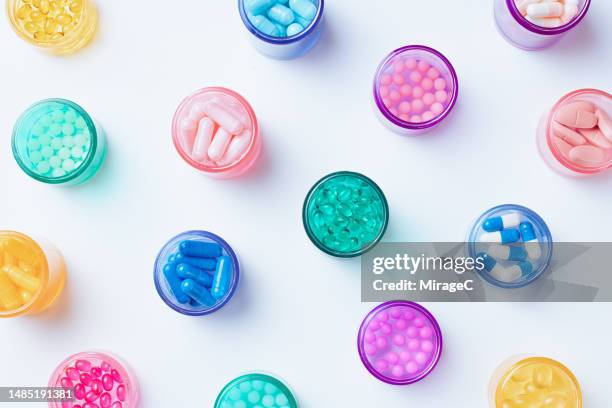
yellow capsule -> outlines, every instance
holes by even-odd
[[[35,23],[44,20],[45,17],[46,16],[39,11],[35,10],[31,12],[30,16],[30,20]]]
[[[37,274],[36,270],[33,265],[25,261],[19,261],[19,265],[18,263],[19,268],[29,275],[34,276],[38,275]]]
[[[31,292],[22,289],[22,290],[19,291],[19,293],[23,303],[24,304],[30,303],[33,297]]]
[[[31,292],[34,292],[38,290],[40,286],[40,279],[34,277],[27,274],[17,266],[6,266],[1,269],[13,282],[13,283],[22,288]]]
[[[32,11],[32,7],[28,4],[23,4],[18,10],[16,14],[17,18],[20,19],[25,19],[30,15]]]
[[[15,265],[17,264],[17,260],[15,257],[15,256],[8,252],[5,252],[4,255],[4,265]]]
[[[44,14],[48,14],[50,9],[50,5],[48,0],[42,0],[40,1],[39,10]]]
[[[19,241],[15,239],[8,239],[4,241],[3,246],[4,251],[9,253],[20,260],[30,263],[35,263],[36,257],[32,250],[26,245]]]
[[[6,310],[13,310],[18,308],[22,305],[22,301],[17,288],[10,279],[4,272],[0,271],[0,305]]]
[[[51,40],[56,40],[60,39],[64,37],[64,33],[60,32],[58,32],[56,33],[51,36]]]
[[[48,18],[45,25],[45,33],[50,35],[56,32],[58,27],[58,23],[52,18]]]
[[[22,0],[23,3],[27,4],[31,3],[31,0]]]
[[[82,9],[82,1],[80,0],[75,0],[71,2],[69,8],[73,13],[77,13],[81,11]]]
[[[58,15],[56,19],[56,20],[61,26],[65,26],[69,25],[72,21],[72,17],[69,15],[65,13],[61,13],[63,14]]]
[[[553,380],[553,372],[551,368],[547,365],[541,364],[534,369],[533,379],[536,386],[540,388],[544,388],[548,387],[552,384]]]
[[[32,0],[32,3],[34,7],[39,8],[40,6],[41,0]]]

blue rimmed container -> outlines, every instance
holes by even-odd
[[[317,8],[317,12],[313,18],[303,30],[296,34],[287,36],[270,35],[257,28],[252,21],[254,16],[248,12],[245,3],[249,0],[238,0],[238,6],[241,18],[249,33],[249,37],[254,47],[262,54],[275,59],[286,60],[297,58],[305,54],[316,45],[320,38],[323,27],[324,0],[303,0],[312,2]]]
[[[190,316],[201,316],[210,314],[216,312],[224,306],[231,300],[235,293],[239,283],[240,273],[240,268],[237,256],[231,246],[223,239],[217,235],[208,231],[196,230],[181,233],[169,240],[162,248],[158,254],[154,266],[154,283],[157,291],[161,299],[172,309],[182,314]],[[231,266],[232,274],[228,289],[223,297],[219,298],[210,306],[199,304],[193,301],[186,303],[181,303],[177,298],[164,274],[164,268],[168,263],[170,257],[176,255],[179,251],[179,245],[184,241],[197,241],[209,243],[217,243],[221,248],[221,255],[231,258]]]
[[[495,258],[497,265],[503,268],[510,268],[519,266],[523,262],[529,262],[531,265],[529,273],[524,272],[530,268],[521,268],[523,272],[519,278],[510,282],[499,279],[490,271],[485,268],[477,269],[480,276],[492,285],[507,289],[524,287],[538,279],[550,266],[553,252],[553,239],[546,222],[534,211],[524,206],[512,204],[504,204],[492,208],[486,211],[474,222],[467,236],[467,248],[468,256],[475,259],[484,253],[488,254],[493,251],[492,246],[496,245],[503,247],[525,248],[528,250],[539,247],[540,256],[536,259],[531,259],[528,255],[524,261],[512,261]],[[506,229],[516,229],[521,237],[519,241],[507,244],[483,242],[482,238],[483,234],[490,233],[490,228],[485,230],[484,225],[487,220],[511,214],[518,214],[522,223],[527,222],[532,224],[537,241],[525,243],[522,237],[520,224]]]

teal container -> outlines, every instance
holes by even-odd
[[[97,173],[103,162],[106,154],[106,140],[102,130],[84,109],[72,101],[61,99],[48,99],[36,103],[27,109],[16,122],[12,137],[12,148],[15,159],[22,170],[28,175],[38,181],[49,184],[78,185],[88,180]]]

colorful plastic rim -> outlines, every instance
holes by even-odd
[[[249,32],[259,39],[265,42],[276,45],[285,45],[297,42],[309,36],[313,32],[314,32],[322,19],[324,7],[324,0],[318,0],[319,6],[315,17],[309,26],[299,33],[293,36],[287,37],[274,37],[263,33],[253,26],[247,15],[244,5],[244,0],[238,0],[238,6],[241,18]]]
[[[12,150],[14,158],[21,169],[30,177],[38,181],[49,184],[60,184],[76,182],[82,177],[86,179],[92,176],[84,176],[91,170],[90,167],[94,161],[98,149],[102,148],[98,142],[98,132],[94,122],[90,115],[79,105],[69,100],[58,98],[53,98],[40,101],[27,108],[17,121],[14,127],[12,137]],[[49,104],[57,104],[70,107],[76,111],[84,119],[91,136],[91,145],[87,155],[79,167],[63,176],[57,177],[46,177],[32,170],[23,156],[23,146],[21,140],[26,132],[29,137],[30,125],[29,121]]]
[[[553,242],[551,233],[545,221],[536,213],[532,210],[523,206],[512,204],[504,204],[492,208],[484,212],[474,223],[468,235],[467,241],[468,253],[470,257],[475,258],[477,254],[476,245],[479,243],[477,234],[485,220],[494,214],[507,211],[519,212],[527,218],[534,224],[535,230],[541,232],[546,241],[546,249],[541,256],[544,260],[540,263],[540,267],[533,271],[527,279],[511,283],[500,281],[494,278],[486,270],[478,270],[478,274],[489,283],[495,286],[507,289],[518,288],[526,286],[539,278],[549,267],[552,259],[553,249]]]
[[[357,338],[357,346],[360,358],[362,362],[371,375],[383,382],[393,385],[409,385],[420,381],[429,375],[435,368],[439,362],[443,348],[443,338],[441,329],[435,317],[425,308],[417,303],[408,301],[389,301],[378,306],[369,312],[361,323]],[[380,373],[370,362],[363,348],[364,337],[367,327],[372,319],[381,311],[397,306],[415,309],[422,314],[428,319],[432,326],[437,339],[437,344],[434,356],[427,367],[416,376],[402,380],[386,376]]]
[[[174,115],[172,123],[172,133],[173,143],[178,153],[184,161],[192,167],[202,172],[220,176],[226,173],[231,173],[238,170],[243,165],[243,161],[249,156],[254,153],[254,149],[260,146],[259,124],[257,118],[253,109],[246,99],[236,92],[227,88],[221,87],[207,87],[198,90],[187,97],[181,102]],[[194,98],[207,93],[216,92],[228,95],[236,99],[246,110],[252,123],[252,139],[244,154],[237,160],[233,163],[223,166],[209,166],[198,162],[194,160],[183,150],[179,137],[179,122],[186,108],[190,105]],[[253,160],[257,159],[256,155]]]
[[[154,282],[157,292],[164,303],[174,310],[182,314],[190,316],[201,316],[211,314],[217,311],[227,304],[234,295],[238,286],[240,278],[240,268],[237,256],[229,244],[224,239],[213,233],[201,230],[192,230],[181,233],[175,236],[164,245],[158,254],[155,261],[153,273]],[[218,243],[232,260],[233,271],[233,275],[229,290],[226,296],[209,308],[197,309],[184,307],[174,300],[171,294],[166,293],[162,286],[164,278],[162,272],[165,262],[172,251],[175,250],[179,242],[190,237],[198,237]]]
[[[389,210],[388,203],[384,194],[380,188],[373,180],[362,174],[349,171],[340,171],[338,172],[330,173],[319,180],[313,185],[307,194],[303,205],[302,218],[304,227],[309,238],[314,245],[322,251],[334,257],[349,258],[359,256],[372,249],[381,240],[385,233],[389,222]],[[356,177],[369,184],[377,193],[383,205],[384,221],[379,233],[375,239],[367,246],[358,251],[347,253],[333,250],[322,244],[315,236],[310,226],[308,212],[308,207],[313,194],[322,184],[331,179],[339,176],[347,176]]]
[[[458,96],[459,89],[458,76],[453,66],[445,56],[435,49],[421,45],[409,45],[397,49],[393,51],[379,64],[374,78],[373,91],[374,101],[378,110],[380,111],[386,120],[401,128],[413,131],[423,131],[434,127],[440,123],[448,116],[455,106]],[[408,51],[419,51],[431,54],[441,62],[448,71],[452,80],[453,94],[449,103],[443,112],[429,121],[416,123],[404,121],[394,115],[389,110],[383,102],[378,89],[378,78],[380,74],[389,62],[397,56]]]
[[[226,385],[219,394],[214,404],[214,408],[234,408],[238,405],[227,407],[227,399],[231,398],[230,393],[232,389],[247,381],[261,381],[267,384],[271,384],[275,386],[286,396],[288,401],[282,408],[298,408],[298,403],[291,389],[283,382],[272,375],[260,373],[248,373],[233,380]],[[260,405],[252,405],[253,408],[260,408]],[[243,408],[249,408],[246,404]]]
[[[584,2],[581,11],[568,23],[558,27],[550,28],[542,27],[529,21],[521,14],[516,5],[514,0],[506,0],[506,4],[513,18],[524,28],[534,33],[542,35],[551,36],[562,34],[570,30],[579,24],[586,15],[590,6],[591,0],[584,0]]]
[[[51,387],[61,387],[61,378],[63,377],[65,368],[69,365],[78,360],[85,360],[90,362],[94,361],[105,362],[109,364],[117,370],[123,381],[128,387],[127,393],[128,397],[123,403],[123,408],[137,408],[139,405],[140,393],[138,381],[131,368],[128,364],[119,358],[107,352],[95,351],[85,351],[70,356],[60,363],[51,375],[48,386]],[[66,408],[65,402],[58,402],[52,401],[48,403],[48,408]],[[72,405],[66,405],[71,407]]]

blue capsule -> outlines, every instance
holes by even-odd
[[[277,27],[274,23],[264,16],[260,15],[256,15],[249,19],[257,30],[264,34],[271,36],[278,37],[280,34]]]
[[[185,279],[181,284],[181,288],[182,292],[202,305],[209,307],[213,306],[216,301],[211,295],[209,291],[204,287],[200,285],[191,279]]]
[[[224,297],[229,290],[230,285],[232,278],[233,272],[232,259],[227,256],[222,256],[218,258],[217,267],[213,279],[212,283],[211,292],[212,296],[216,299],[220,299]]]
[[[529,275],[533,272],[533,266],[529,261],[519,262],[519,266],[522,272],[522,276],[525,277]]]
[[[521,221],[521,215],[515,212],[510,213],[499,216],[486,219],[483,224],[483,229],[488,232],[500,231],[505,229],[518,227]]]
[[[483,259],[482,260],[482,262],[484,266],[484,269],[490,272],[494,269],[497,264],[497,262],[493,257],[488,254],[484,252],[480,252],[482,253],[477,254],[477,258]]]
[[[522,222],[519,227],[521,234],[521,235],[523,242],[530,242],[536,240],[537,240],[537,236],[534,230],[533,225],[529,222]]]
[[[185,240],[179,243],[179,250],[182,255],[203,258],[215,258],[221,256],[222,252],[222,248],[219,244],[211,242],[198,241],[192,240]]]
[[[489,246],[488,253],[492,256],[497,259],[512,261],[517,262],[525,261],[528,256],[527,252],[523,246],[498,245],[494,245]]]
[[[191,279],[199,284],[204,286],[210,288],[212,284],[213,276],[209,273],[201,269],[195,267],[188,264],[181,263],[176,266],[176,273],[180,278],[187,279]]]
[[[214,271],[217,263],[216,259],[210,258],[204,258],[192,257],[186,256],[180,253],[175,255],[174,262],[178,264],[187,264],[203,270]]]
[[[494,243],[501,243],[505,244],[512,243],[519,241],[521,237],[519,231],[515,229],[504,229],[506,230],[492,232],[488,232],[481,235],[480,240],[481,242]]]
[[[312,2],[308,0],[289,0],[289,4],[292,10],[297,14],[307,20],[312,21],[316,15],[318,10],[316,6]]]
[[[293,11],[289,8],[281,4],[277,4],[268,9],[267,15],[269,19],[280,24],[284,26],[288,26],[289,24],[293,23],[295,19],[295,15]]]
[[[189,298],[181,289],[181,280],[178,276],[176,272],[176,263],[167,263],[163,269],[163,273],[172,293],[178,302],[184,304],[189,303]]]
[[[294,23],[290,25],[289,25],[286,30],[286,35],[289,37],[293,36],[298,34],[304,30],[304,27],[298,23]]]
[[[275,0],[245,0],[244,2],[245,8],[248,13],[252,15],[260,14],[264,12],[269,8],[275,4]]]

